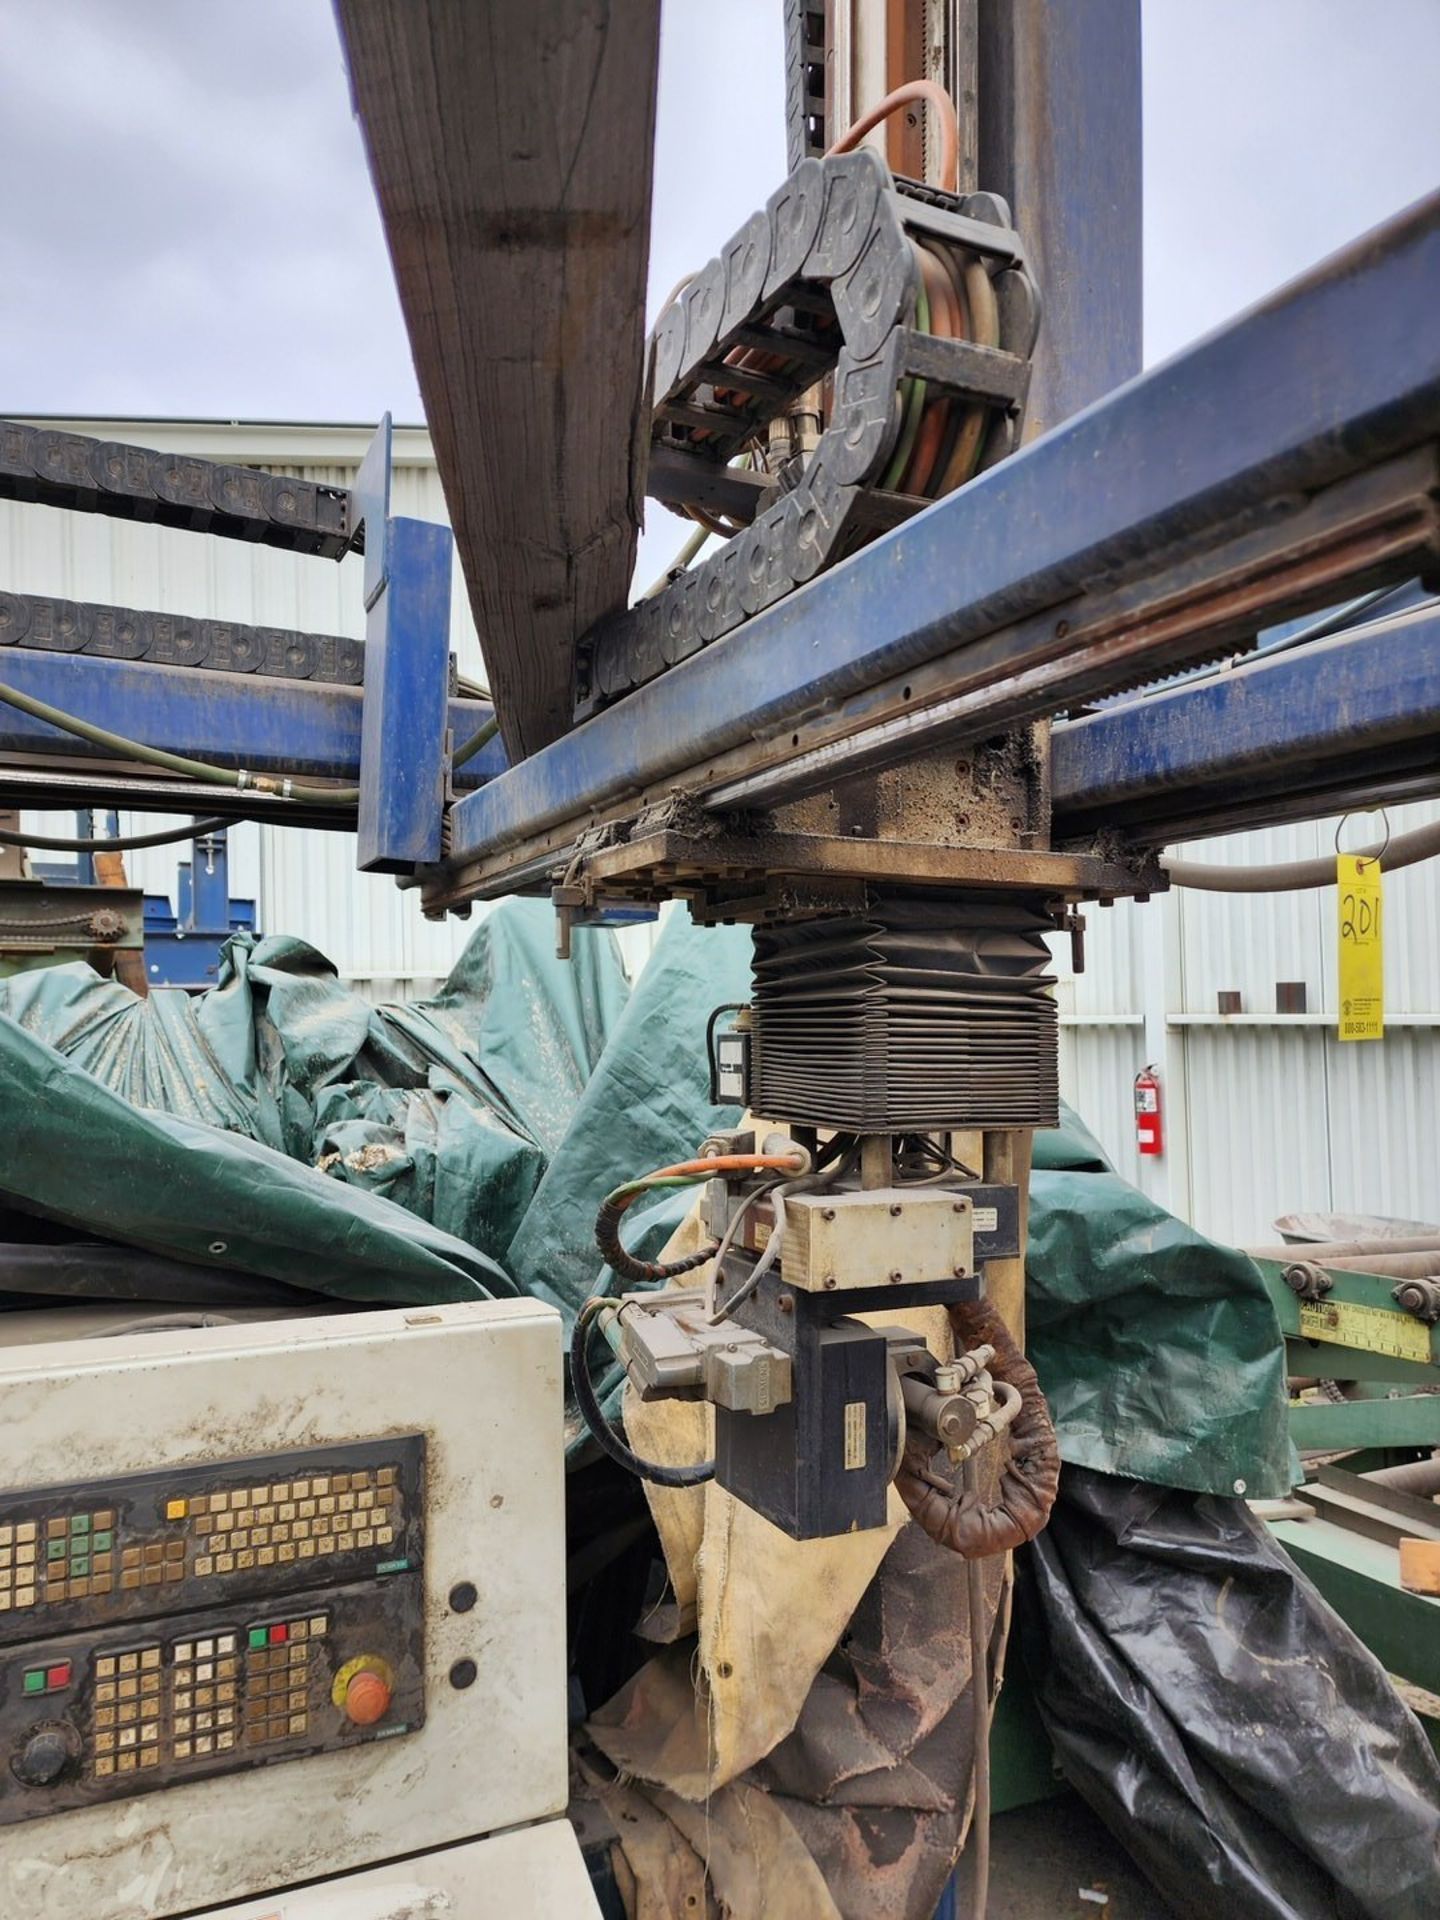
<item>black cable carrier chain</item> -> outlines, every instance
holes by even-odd
[[[903,432],[902,388],[923,380],[926,392],[974,404],[991,413],[976,471],[994,464],[1018,443],[1039,316],[1038,296],[1004,200],[985,192],[959,197],[893,177],[877,153],[864,148],[849,155],[805,159],[770,200],[662,312],[651,338],[653,426],[647,492],[664,503],[751,521],[722,550],[660,593],[598,624],[581,643],[577,669],[577,719],[628,693],[766,608],[853,548],[930,504],[929,499],[878,489]],[[992,347],[917,329],[921,279],[914,240],[978,260],[992,283],[1001,345]],[[833,390],[831,417],[794,489],[728,464],[741,448],[828,374]]]
[[[352,496],[348,490],[245,466],[220,464],[177,452],[162,452],[58,430],[0,420],[0,498],[82,510],[254,542],[291,551],[335,559],[363,544],[356,536]]]
[[[145,663],[357,687],[364,683],[364,644],[352,638],[299,631],[0,591],[0,645]]]

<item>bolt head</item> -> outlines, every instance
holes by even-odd
[[[903,1271],[898,1269],[890,1271],[889,1279],[892,1284],[897,1284],[903,1281]]]
[[[827,1222],[833,1222],[836,1217],[836,1210],[830,1206],[822,1210],[822,1218]]]
[[[823,1287],[828,1290],[834,1289],[838,1283],[835,1276],[832,1274],[824,1276],[822,1283]]]
[[[793,1314],[794,1308],[794,1296],[787,1292],[779,1294],[777,1298],[777,1304],[779,1311],[783,1314]]]
[[[901,1204],[897,1203],[892,1203],[889,1209],[891,1217],[900,1217],[903,1210]]]

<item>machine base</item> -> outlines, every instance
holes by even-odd
[[[566,1920],[601,1920],[574,1829],[562,1818],[312,1885],[295,1891],[205,1910],[195,1920],[415,1920],[433,1913],[449,1920],[542,1920],[546,1916],[566,1916]]]

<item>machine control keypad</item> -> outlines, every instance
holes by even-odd
[[[88,1487],[0,1496],[0,1825],[202,1777],[405,1734],[423,1725],[423,1436],[408,1436],[131,1477]]]
[[[47,1494],[0,1495],[0,1647],[39,1632],[128,1618],[139,1619],[230,1595],[282,1593],[295,1584],[399,1570],[418,1556],[420,1442],[410,1439],[129,1477],[94,1488],[57,1489]]]

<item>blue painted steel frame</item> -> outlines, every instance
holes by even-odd
[[[1440,610],[1433,605],[1127,704],[1054,728],[1051,755],[1054,831],[1057,839],[1115,826],[1141,838],[1149,821],[1157,844],[1170,837],[1177,821],[1194,830],[1242,797],[1247,809],[1257,812],[1265,793],[1288,803],[1297,790],[1318,792],[1362,755],[1372,781],[1411,774],[1412,761],[1401,749],[1408,743],[1434,768],[1440,764]]]
[[[362,871],[404,873],[439,859],[443,818],[453,537],[448,527],[407,519],[391,519],[386,526],[386,564],[377,595],[367,612],[357,863]]]
[[[1383,460],[1440,432],[1440,200],[1437,195],[1327,262],[1235,323],[1132,382],[808,586],[455,805],[452,824],[452,860],[492,852],[668,778],[688,774],[702,792],[707,759],[756,739],[782,739],[797,718],[834,708],[884,679],[1049,607],[1100,579],[1140,567],[1166,546]]]
[[[0,657],[5,682],[78,716],[171,751],[256,772],[297,772],[358,785],[361,778],[362,691],[355,687],[207,672],[202,670],[8,647]],[[111,755],[0,704],[0,755],[64,755],[67,760],[114,765]],[[450,700],[447,723],[456,738],[469,738],[491,715],[489,704],[474,700]],[[498,737],[456,774],[458,784],[476,784],[499,773],[507,763]],[[442,667],[437,684],[443,689],[449,674]]]
[[[219,829],[195,842],[189,859],[178,864],[174,908],[167,896],[145,895],[145,972],[152,987],[162,986],[198,990],[214,985],[218,977],[220,949],[235,930],[256,930],[255,903],[251,900],[231,900],[229,893],[228,847],[225,829]]]
[[[391,519],[392,419],[384,415],[358,472],[352,495],[358,524],[364,528],[364,603],[367,619],[367,659],[362,740],[357,863],[362,870],[405,874],[434,859],[440,848],[446,784],[445,700],[453,538],[437,525]]]
[[[1192,350],[1108,397],[980,480],[561,741],[508,772],[498,739],[460,771],[452,859],[502,846],[671,774],[703,772],[707,757],[749,740],[784,734],[799,716],[863,700],[879,679],[1008,625],[1278,496],[1317,487],[1440,432],[1440,199],[1430,200]],[[445,727],[466,738],[489,714],[483,703],[445,700],[449,619],[449,530],[390,520],[371,618],[375,663],[370,718],[359,690],[15,648],[3,653],[5,679],[59,706],[158,745],[230,766],[332,777],[362,786],[368,834],[361,861],[399,871],[435,860],[439,851]],[[1277,770],[1356,765],[1388,744],[1421,742],[1440,720],[1440,616],[1428,609],[1056,729],[1053,768],[1057,835],[1113,824],[1154,835],[1183,817],[1194,831],[1236,801],[1238,781],[1258,792]],[[63,754],[70,765],[106,757],[12,710],[0,708],[0,754]],[[375,468],[374,511],[380,513],[384,486]]]

